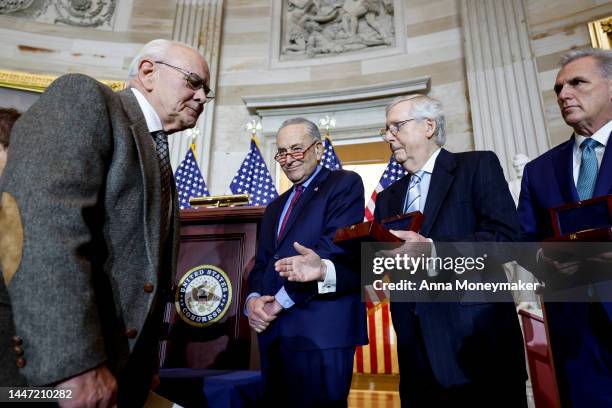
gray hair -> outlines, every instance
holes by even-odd
[[[321,140],[321,135],[319,129],[316,124],[309,120],[302,117],[294,117],[296,118],[291,118],[284,121],[281,126],[277,132],[277,136],[282,129],[291,125],[296,125],[301,124],[305,126],[307,133],[311,138],[313,140]]]
[[[575,49],[568,52],[563,56],[559,63],[563,67],[572,62],[580,58],[591,57],[597,61],[602,76],[608,79],[612,79],[612,51],[608,50],[591,48],[586,48],[582,49]]]
[[[195,48],[181,42],[162,39],[155,39],[144,45],[144,46],[133,59],[130,64],[128,70],[128,79],[134,78],[138,74],[139,66],[142,60],[146,58],[156,61],[163,60],[168,57],[172,48],[179,46],[192,49],[196,51]]]
[[[397,97],[386,107],[385,114],[388,115],[389,111],[397,104],[407,101],[411,101],[411,115],[419,121],[426,119],[430,119],[435,121],[436,125],[434,136],[434,142],[439,146],[443,146],[446,141],[446,123],[443,108],[441,102],[427,95],[415,94]]]

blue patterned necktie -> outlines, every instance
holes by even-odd
[[[159,162],[161,181],[161,201],[160,205],[161,209],[161,232],[160,232],[162,239],[165,239],[169,229],[169,212],[171,200],[170,196],[171,192],[171,181],[172,173],[169,155],[169,150],[166,131],[161,130],[160,131],[152,132],[151,134],[154,139]]]
[[[582,156],[578,179],[576,188],[577,188],[578,195],[580,200],[584,200],[592,198],[598,173],[598,164],[595,149],[601,143],[591,138],[587,138],[581,143],[580,147],[582,150]]]
[[[420,195],[421,197],[420,184],[424,173],[423,169],[417,172],[412,174],[409,185],[408,191],[405,198],[403,209],[403,213],[408,213],[420,210]]]

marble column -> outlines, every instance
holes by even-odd
[[[518,153],[526,154],[532,159],[549,149],[549,139],[545,122],[543,103],[538,79],[535,58],[530,46],[524,0],[460,0],[469,96],[472,118],[475,150],[493,150],[498,156],[507,179],[513,178],[512,159]]]
[[[220,47],[220,40],[223,16],[223,6],[224,0],[178,0],[174,24],[172,39],[186,43],[198,49],[201,54],[205,57],[209,64],[211,74],[210,83],[211,89],[216,89]],[[208,175],[210,160],[215,102],[208,103],[196,126],[200,131],[195,141],[197,160],[205,180],[208,181]],[[172,167],[176,169],[185,156],[190,146],[191,138],[182,132],[172,135],[169,139]]]

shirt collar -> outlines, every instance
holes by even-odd
[[[436,160],[441,150],[440,146],[430,157],[424,165],[420,170],[431,175],[433,172]]]
[[[305,190],[308,186],[320,171],[321,171],[322,167],[321,165],[317,165],[316,169],[315,170],[306,181],[301,184],[302,185]]]
[[[591,138],[595,140],[605,147],[607,144],[609,138],[612,131],[612,120],[611,120],[592,135]],[[586,137],[582,135],[576,134],[576,142],[575,144],[578,148],[586,138]]]
[[[131,90],[135,96],[146,121],[147,127],[150,133],[158,131],[163,129],[161,121],[157,113],[153,107],[140,91],[132,87]]]

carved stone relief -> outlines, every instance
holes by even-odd
[[[0,15],[9,15],[24,18],[40,22],[51,23],[61,23],[73,26],[107,29],[112,28],[112,20],[116,7],[117,0],[0,0]]]
[[[375,48],[390,47],[395,45],[394,12],[393,0],[284,0],[281,49],[281,59],[301,59],[318,57],[328,55],[336,55],[368,48]]]

